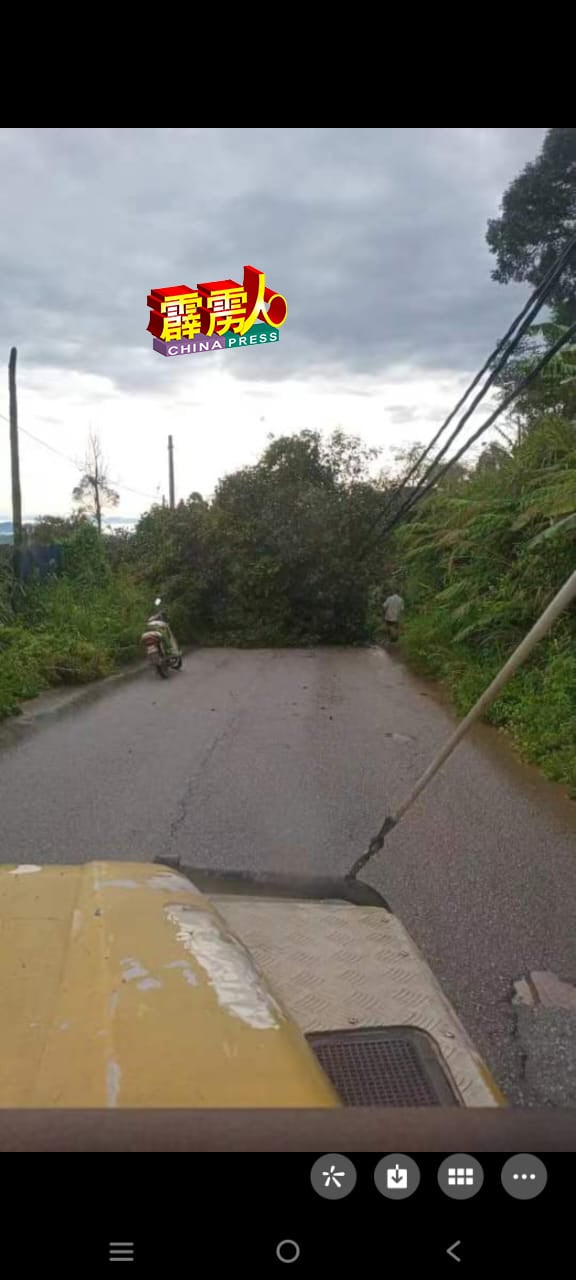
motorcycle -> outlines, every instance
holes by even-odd
[[[173,636],[164,611],[159,611],[151,616],[141,639],[148,658],[160,677],[167,678],[170,669],[177,670],[182,669],[182,655]],[[155,605],[157,609],[162,603],[161,598],[156,598]]]

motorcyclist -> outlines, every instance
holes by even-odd
[[[170,627],[165,611],[161,609],[149,617],[147,624],[147,631],[155,630],[158,633],[161,639],[165,652],[168,657],[172,656],[176,657],[180,655],[179,647],[175,637]],[[156,604],[161,604],[160,600],[156,600]]]

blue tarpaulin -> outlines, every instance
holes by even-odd
[[[36,573],[43,580],[51,575],[61,573],[63,562],[63,545],[55,544],[50,546],[38,545],[29,547],[22,550],[21,555],[21,578],[26,579]]]

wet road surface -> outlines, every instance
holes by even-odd
[[[186,865],[340,874],[347,870],[390,808],[396,805],[451,730],[453,719],[427,688],[381,649],[324,649],[308,650],[203,650],[188,655],[182,672],[161,683],[151,671],[101,689],[60,716],[0,726],[0,860],[6,862],[74,862],[95,858],[144,859],[177,854]],[[566,980],[576,982],[576,806],[533,770],[520,765],[493,731],[481,728],[462,745],[388,840],[365,877],[381,891],[412,933],[511,1102],[533,1101],[525,1088],[522,1046],[516,1038],[511,1001],[512,982],[531,969],[550,969]]]

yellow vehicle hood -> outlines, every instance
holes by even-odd
[[[302,1035],[267,986],[243,945],[235,938],[211,904],[185,877],[153,864],[96,862],[81,866],[5,866],[0,868],[0,1107],[317,1107],[338,1105],[338,1099]]]

